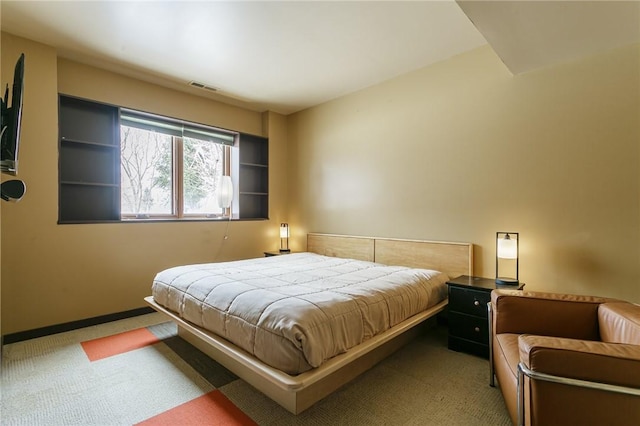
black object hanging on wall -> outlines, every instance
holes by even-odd
[[[10,180],[2,183],[1,186],[0,196],[3,200],[8,201],[12,201],[16,202],[20,200],[23,196],[26,190],[26,186],[24,182],[20,180]]]

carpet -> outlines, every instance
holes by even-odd
[[[7,345],[3,349],[1,382],[0,421],[2,425],[349,425],[509,425],[510,421],[499,390],[488,386],[488,361],[466,354],[449,351],[446,344],[446,328],[437,325],[373,368],[299,415],[294,416],[177,336],[177,326],[155,313]]]

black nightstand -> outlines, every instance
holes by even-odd
[[[489,357],[489,337],[487,304],[490,300],[492,289],[522,289],[525,284],[513,285],[496,285],[495,279],[469,276],[460,276],[447,282],[449,299],[448,310],[449,333],[448,338],[448,349],[464,352],[487,358]]]
[[[294,252],[289,252],[271,251],[265,251],[264,254],[265,257],[269,257],[274,256],[284,255],[293,253]]]

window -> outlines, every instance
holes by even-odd
[[[121,214],[123,218],[202,217],[228,217],[232,209],[220,203],[223,176],[230,176],[231,147],[235,142],[236,134],[212,128],[122,109],[120,131],[121,157]]]
[[[268,138],[216,128],[68,96],[59,95],[59,206],[58,224],[132,221],[139,219],[176,220],[232,217],[242,219],[268,219],[269,195]],[[233,201],[227,209],[231,189]]]

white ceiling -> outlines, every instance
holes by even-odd
[[[475,1],[468,2],[440,1],[287,1],[224,2],[220,1],[15,1],[1,0],[1,30],[56,47],[60,56],[166,86],[260,111],[267,109],[286,114],[319,104],[476,48],[489,42],[512,72],[517,73],[622,45],[640,41],[640,2],[569,2]],[[218,88],[215,93],[189,87],[190,80]],[[598,7],[587,3],[602,3]]]

